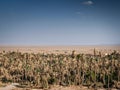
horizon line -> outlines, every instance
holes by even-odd
[[[74,45],[70,44],[72,45],[69,44],[67,45],[65,44],[66,45],[62,44],[64,45],[61,44],[57,45],[59,44],[55,45],[54,44],[50,45],[51,44],[46,45],[48,44],[42,45],[43,44],[39,45],[10,45],[12,44],[8,45],[1,45],[0,43],[0,47],[20,47],[18,46],[23,47],[21,46],[25,47],[29,46],[27,47],[40,47],[53,46],[51,47],[56,46],[120,46],[120,44],[82,44],[76,45],[78,44]]]

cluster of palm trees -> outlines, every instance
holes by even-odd
[[[94,50],[94,54],[75,54],[75,51],[72,52],[72,54],[52,54],[36,53],[38,54],[32,53],[22,53],[17,51],[17,52],[11,51],[13,52],[6,52],[4,51],[0,53],[0,82],[5,83],[11,82],[20,83],[22,87],[26,86],[32,88],[48,88],[52,85],[57,85],[68,86],[73,85],[86,86],[89,88],[120,88],[120,54],[115,51],[114,51],[110,54],[106,55],[102,55],[101,52],[97,53],[96,52],[95,48]]]

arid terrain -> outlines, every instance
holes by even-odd
[[[93,89],[99,90],[103,90],[110,89],[115,90],[120,89],[120,46],[38,46],[34,47],[30,46],[0,46],[0,90],[52,90],[95,90]]]
[[[99,51],[104,54],[106,53],[110,53],[114,50],[119,51],[120,53],[120,46],[118,45],[114,46],[114,45],[109,46],[111,45],[107,46],[108,45],[104,46],[93,46],[95,45],[91,46],[93,45],[89,46],[81,46],[75,45],[77,46],[73,45],[75,46],[0,46],[0,51],[4,51],[3,50],[7,52],[10,51],[17,51],[25,53],[25,52],[28,53],[53,53],[57,54],[55,53],[62,54],[66,54],[64,53],[69,54],[74,50],[76,51],[76,53],[92,54],[93,54],[93,50],[96,49],[98,51]]]

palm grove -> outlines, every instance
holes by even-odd
[[[120,88],[120,54],[115,51],[113,51],[113,53],[106,55],[102,55],[101,52],[97,53],[96,52],[95,48],[94,50],[94,54],[85,54],[79,53],[81,54],[76,54],[74,53],[75,51],[72,52],[72,54],[52,54],[36,53],[38,54],[32,53],[24,53],[11,51],[7,52],[4,51],[0,53],[0,82],[5,83],[9,83],[7,82],[13,83],[11,82],[21,83],[19,84],[23,87],[36,88],[50,88],[50,86],[55,85],[69,86],[72,85],[82,86],[86,86],[89,88]]]

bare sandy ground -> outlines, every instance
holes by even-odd
[[[50,89],[37,89],[23,88],[19,88],[14,85],[18,85],[18,83],[13,83],[9,85],[8,85],[5,87],[0,87],[0,90],[96,90],[91,88],[90,88],[82,86],[68,86],[70,87],[59,86],[55,85],[57,86],[52,86],[52,88]],[[107,90],[102,88],[100,89],[98,88],[97,90]],[[111,89],[113,88],[109,89],[110,90],[119,90],[117,89]]]
[[[0,87],[0,90],[8,90],[17,89],[15,85],[18,85],[18,83],[13,83],[4,87]]]
[[[65,54],[69,53],[68,54],[72,52],[74,49],[76,52],[77,53],[92,54],[93,54],[94,47],[98,53],[100,51],[102,53],[110,53],[114,51],[115,50],[119,52],[120,52],[120,44],[119,46],[115,45],[117,46],[113,45],[109,46],[91,46],[93,45],[89,46],[79,46],[75,45],[77,46],[0,46],[0,52],[4,51],[3,50],[7,52],[10,51],[18,51],[24,53],[54,53],[59,54],[63,54],[67,53]]]

